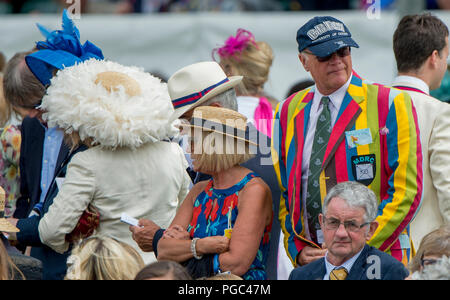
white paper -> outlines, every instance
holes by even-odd
[[[121,217],[121,221],[130,225],[134,226],[138,226],[138,221],[137,219],[127,215],[126,213],[122,213]]]

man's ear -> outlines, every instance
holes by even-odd
[[[365,238],[368,242],[372,237],[378,227],[378,225],[379,225],[377,221],[374,221],[369,224],[369,229],[367,233]]]
[[[437,50],[433,50],[432,54],[431,54],[427,60],[427,61],[433,69],[436,69],[438,67],[438,63],[440,58],[439,52]]]
[[[307,60],[305,56],[301,53],[298,54],[299,59],[301,62],[305,70],[305,71],[309,72],[309,68],[307,66]]]
[[[321,212],[318,216],[320,226],[321,226],[323,232],[323,215]]]

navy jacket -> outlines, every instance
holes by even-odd
[[[17,235],[17,239],[21,245],[32,246],[31,256],[41,260],[43,265],[43,279],[52,280],[63,279],[67,270],[66,262],[71,250],[70,247],[67,252],[60,254],[56,252],[49,247],[41,243],[38,228],[40,219],[48,210],[58,192],[58,187],[55,178],[60,178],[65,177],[68,164],[73,156],[77,153],[86,149],[86,146],[82,146],[67,155],[66,159],[58,167],[43,204],[43,208],[40,216],[34,216],[18,220],[17,227],[21,230]]]
[[[407,277],[409,273],[403,264],[388,254],[381,251],[371,246],[366,245],[351,269],[346,279],[347,280],[367,280],[371,279],[384,280],[402,280]],[[321,258],[304,266],[298,267],[293,270],[290,275],[289,280],[322,280],[326,273],[325,258]]]
[[[281,228],[278,217],[279,215],[280,193],[280,189],[274,168],[271,156],[271,139],[263,133],[258,132],[258,142],[259,146],[257,149],[257,154],[251,159],[243,164],[242,165],[258,174],[270,188],[272,194],[273,220],[271,232],[270,236],[269,251],[266,264],[266,268],[267,278],[270,280],[277,280],[278,248]],[[248,136],[249,132],[257,132],[256,128],[252,123],[248,123],[246,134],[247,139],[253,140],[252,136]]]

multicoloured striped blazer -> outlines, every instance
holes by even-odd
[[[414,251],[408,233],[408,226],[420,204],[422,195],[422,156],[416,112],[408,94],[398,90],[377,84],[373,84],[360,78],[355,72],[344,98],[330,137],[323,162],[320,178],[320,189],[322,201],[328,190],[339,182],[348,181],[358,181],[364,183],[375,192],[379,201],[378,218],[379,226],[368,244],[388,253],[406,264],[410,256]],[[280,209],[279,218],[285,236],[284,245],[292,262],[295,266],[297,254],[307,245],[320,248],[320,246],[305,238],[304,225],[304,209],[301,199],[301,176],[304,142],[314,91],[314,87],[295,93],[277,106],[272,135],[272,156],[281,189]],[[357,143],[357,132],[371,135],[371,143]],[[359,174],[363,170],[373,175],[366,177]]]

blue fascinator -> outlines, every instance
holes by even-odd
[[[25,57],[27,65],[35,76],[44,86],[50,84],[50,80],[53,76],[54,69],[61,69],[72,66],[76,64],[92,58],[100,60],[104,59],[101,49],[96,46],[92,43],[87,41],[81,46],[79,31],[71,20],[68,15],[67,10],[64,10],[62,17],[62,30],[57,30],[51,31],[38,23],[37,26],[41,33],[46,39],[46,41],[40,41],[36,43],[36,48],[40,50]]]

